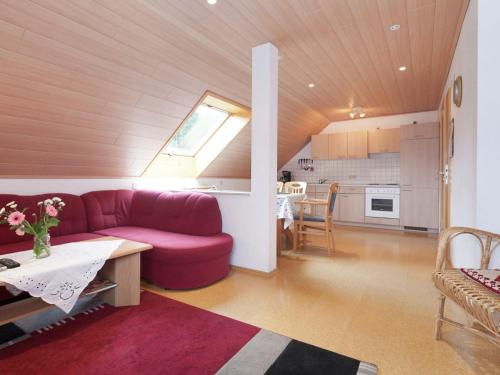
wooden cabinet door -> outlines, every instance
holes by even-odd
[[[439,171],[439,139],[436,138],[432,139],[419,139],[401,140],[400,171],[401,175],[401,187],[407,187],[432,188],[437,188],[439,180],[438,169]]]
[[[347,133],[330,133],[329,136],[329,159],[335,160],[338,159],[347,159]]]
[[[385,153],[400,152],[400,128],[392,128],[390,129],[382,129],[372,130],[368,131],[368,153]]]
[[[436,229],[438,228],[439,215],[439,196],[438,189],[412,188],[405,188],[401,188],[400,201],[400,225],[403,226]]]
[[[339,194],[340,202],[339,220],[347,222],[362,223],[364,222],[365,212],[365,194]]]
[[[311,139],[312,159],[319,160],[324,160],[329,159],[329,135],[325,134],[320,134],[318,135],[312,135]]]
[[[427,124],[419,124],[405,125],[401,127],[401,134],[400,132],[401,139],[420,139],[439,138],[439,123],[429,123]]]
[[[401,140],[400,133],[400,128],[393,128],[389,129],[385,129],[384,131],[386,135],[385,135],[387,142],[387,152],[400,152],[400,144]]]
[[[347,149],[348,153],[348,158],[353,159],[368,158],[368,142],[367,131],[358,131],[356,132],[351,132],[347,133],[348,145]]]

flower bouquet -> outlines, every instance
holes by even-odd
[[[65,204],[58,196],[51,199],[47,199],[38,203],[39,211],[39,215],[33,213],[33,222],[28,221],[25,213],[28,208],[18,211],[17,204],[14,200],[0,209],[0,224],[8,224],[11,230],[14,230],[18,236],[22,236],[26,234],[32,235],[34,240],[33,251],[36,258],[44,258],[50,255],[50,240],[49,229],[58,225],[60,221],[57,217],[60,211],[64,208]]]

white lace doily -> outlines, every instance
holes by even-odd
[[[0,282],[5,283],[7,288],[12,294],[16,295],[24,291],[28,292],[31,296],[40,298],[46,302],[57,306],[65,312],[69,313],[84,289],[95,277],[106,261],[116,249],[120,247],[124,240],[76,242],[51,247],[51,256],[43,259],[35,259],[32,250],[2,255],[3,257],[12,259],[20,263],[20,267],[0,272]]]

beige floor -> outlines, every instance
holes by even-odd
[[[337,252],[333,257],[326,257],[324,250],[310,246],[297,256],[280,257],[278,270],[271,278],[233,270],[229,277],[223,281],[204,289],[180,292],[164,291],[153,287],[152,290],[175,299],[340,353],[377,364],[381,375],[398,374],[444,374],[500,374],[500,351],[484,340],[457,329],[446,326],[441,343],[433,339],[436,294],[430,277],[434,264],[436,237],[419,234],[405,234],[400,232],[349,228],[337,228],[336,242]],[[460,310],[447,308],[455,318],[460,318]]]

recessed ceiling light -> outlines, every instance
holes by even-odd
[[[355,115],[352,111],[350,114],[351,119],[352,117],[353,119]]]
[[[405,66],[400,66],[399,69],[399,71],[406,71],[407,69],[407,67]]]
[[[207,0],[207,3],[211,5],[215,5],[217,2],[217,0]]]
[[[364,113],[365,112],[359,114],[360,119],[361,118],[363,118],[367,115]]]
[[[400,29],[400,25],[398,24],[394,24],[392,25],[388,28],[392,31],[396,31]]]
[[[309,82],[308,87],[311,88],[315,87],[315,84],[314,83],[310,83]]]

